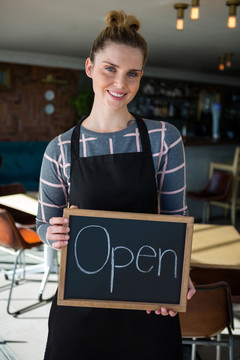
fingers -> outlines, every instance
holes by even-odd
[[[173,317],[177,315],[177,312],[176,312],[172,310],[170,310],[169,313],[170,317]]]
[[[70,239],[68,234],[70,230],[71,229],[67,226],[57,225],[51,225],[53,226],[49,226],[47,230],[47,239],[53,241],[57,241],[61,240],[62,241]]]
[[[69,237],[68,233],[70,230],[70,228],[69,227],[57,226],[51,226],[53,227],[49,227],[49,229],[47,233],[47,236],[48,240],[55,241],[60,241],[58,240],[64,241],[69,239]]]
[[[49,221],[50,225],[62,225],[66,224],[64,225],[68,224],[69,220],[68,222],[68,218],[60,217],[52,217]]]
[[[55,249],[59,250],[60,249],[68,244],[70,227],[69,229],[68,224],[68,218],[58,217],[54,217],[49,220],[50,225],[47,230],[46,237],[49,242],[51,242],[51,246]]]
[[[158,315],[166,316],[168,315],[172,317],[176,316],[177,314],[178,313],[172,310],[168,310],[167,308],[163,307],[162,306],[160,310],[155,310],[155,314]],[[151,310],[147,310],[146,313],[149,314],[151,313]]]
[[[189,276],[188,291],[187,298],[189,301],[196,292],[196,290],[192,282],[190,277]]]
[[[161,307],[161,314],[164,316],[170,315],[168,316],[173,317],[177,315],[177,312],[176,312],[172,310],[168,310],[167,308],[163,307]]]
[[[57,250],[59,250],[65,246],[69,245],[68,244],[68,241],[59,241],[52,243],[52,246],[51,244],[52,248],[53,248]]]
[[[196,292],[195,287],[194,289],[190,289],[188,292],[187,296],[187,300],[190,300],[192,297]]]
[[[69,218],[59,217],[54,217],[49,220],[49,223],[51,226],[48,227],[46,235],[47,240],[51,242],[51,246],[55,249],[60,249],[68,244],[70,228],[68,226],[69,222]],[[78,206],[74,205],[73,205],[69,208],[74,209],[78,209]]]

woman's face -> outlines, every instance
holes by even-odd
[[[114,110],[117,110],[127,106],[127,105],[134,97],[139,89],[140,81],[143,72],[142,68],[143,62],[143,56],[140,49],[120,44],[116,44],[111,42],[95,55],[94,63],[92,63],[89,57],[86,62],[86,72],[88,76],[92,78],[93,84],[93,88],[95,95],[95,101],[97,104],[109,107]]]

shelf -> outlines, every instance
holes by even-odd
[[[130,104],[129,110],[143,117],[154,120],[168,122],[176,126],[179,131],[182,132],[183,127],[187,126],[187,134],[191,140],[188,140],[187,145],[191,142],[192,146],[195,141],[205,144],[207,143],[212,145],[219,144],[209,138],[208,140],[201,138],[201,140],[194,140],[194,136],[211,136],[212,128],[212,115],[211,106],[214,101],[220,101],[221,106],[220,133],[227,138],[225,142],[232,141],[227,139],[228,134],[232,133],[236,138],[240,138],[240,107],[239,103],[240,95],[240,87],[216,86],[209,84],[167,79],[160,79],[149,77],[142,77],[141,84],[139,90],[136,96]]]

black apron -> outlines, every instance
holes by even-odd
[[[57,306],[57,295],[53,301],[49,318],[49,332],[45,356],[44,360],[67,360],[71,354],[78,354],[74,359],[86,359],[93,360],[97,359],[112,360],[130,358],[134,359],[182,360],[182,350],[179,320],[178,316],[174,317],[157,315],[153,311],[149,316],[145,311],[70,307],[62,306]],[[143,151],[135,153],[126,153],[96,156],[83,158],[79,156],[79,145],[81,122],[75,127],[72,136],[71,149],[70,204],[86,209],[149,213],[157,213],[157,193],[155,173],[150,142],[146,125],[142,119],[136,118],[141,140]]]

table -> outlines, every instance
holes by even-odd
[[[0,196],[0,204],[3,205],[10,207],[14,209],[36,216],[37,214],[38,203],[37,199],[32,197],[26,194],[20,193],[18,194]]]
[[[48,279],[50,273],[54,272],[58,273],[57,258],[57,251],[47,245],[44,244],[44,259],[42,264],[37,265],[29,266],[24,269],[19,268],[16,271],[17,274],[21,274],[24,272],[32,273],[36,273],[43,272],[44,273],[40,287],[39,292],[39,299],[42,300],[42,295]],[[8,195],[0,197],[0,205],[4,205],[11,208],[36,216],[37,214],[38,203],[37,199],[35,195],[33,196],[26,194],[18,194]],[[13,272],[14,271],[9,271],[5,274],[10,278]]]
[[[192,264],[205,264],[240,267],[240,235],[233,225],[228,225],[194,224],[191,261]],[[33,197],[27,194],[15,194],[0,197],[0,204],[37,216],[37,200],[35,196]],[[47,281],[49,273],[55,269],[54,264],[54,258],[56,255],[56,251],[47,245],[44,245],[44,263],[40,265],[36,265],[32,270],[44,271],[44,274],[40,290],[41,294]]]
[[[230,267],[240,267],[240,235],[234,226],[230,225],[195,224],[194,225],[192,247],[191,264],[201,264],[220,265]]]

